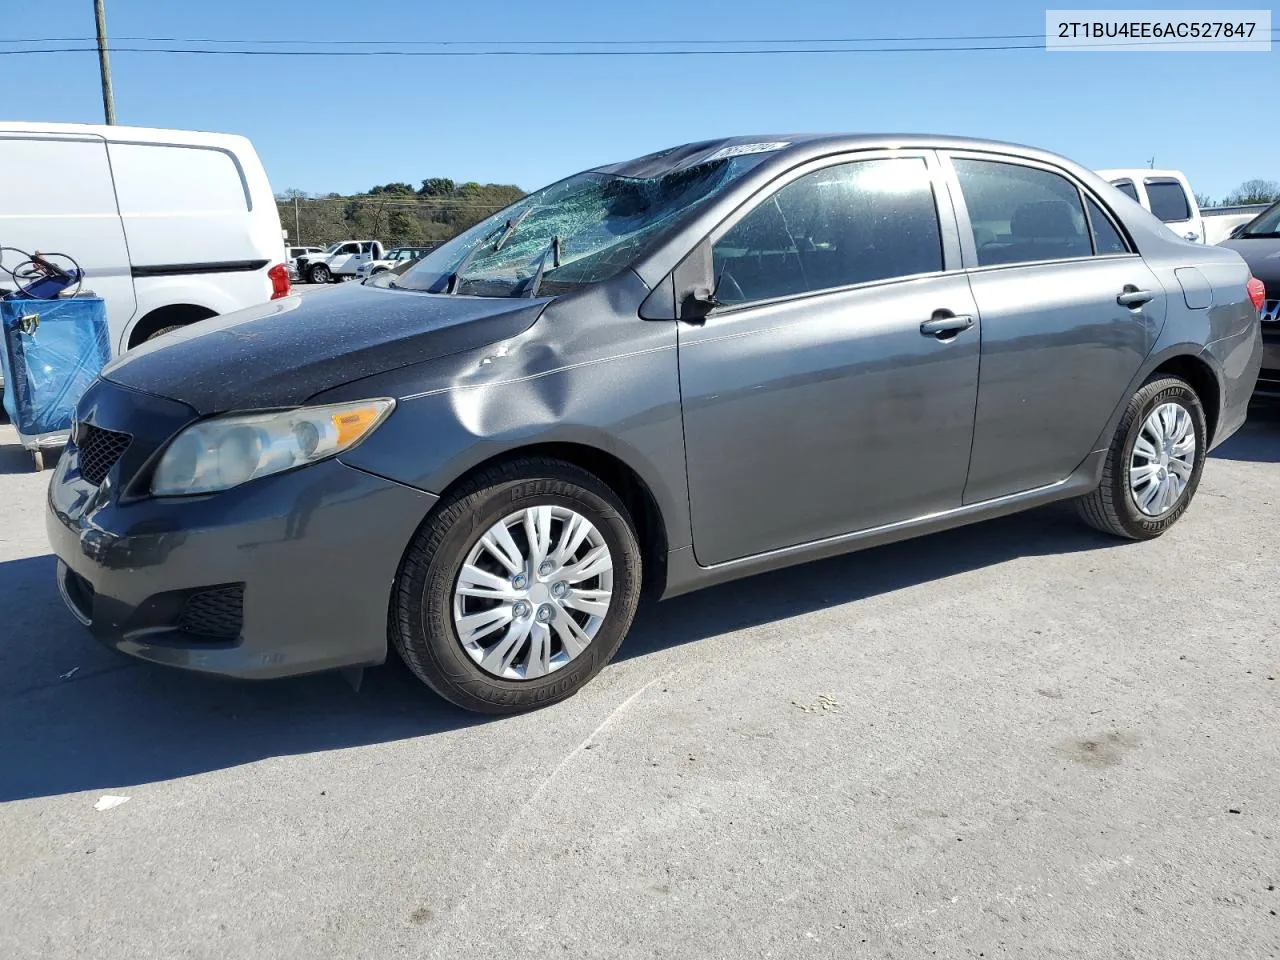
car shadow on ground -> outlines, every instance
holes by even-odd
[[[399,661],[366,671],[358,693],[337,673],[261,683],[225,681],[142,664],[99,647],[63,608],[55,586],[53,557],[45,556],[0,563],[0,610],[8,611],[0,647],[0,801],[102,789],[116,789],[227,768],[267,758],[419,737],[494,721],[453,708],[425,690]],[[1114,548],[1119,542],[1091,532],[1061,505],[769,574],[644,606],[618,656],[632,659],[750,626],[780,620],[1031,555]]]
[[[1280,463],[1280,401],[1274,402],[1255,402],[1249,409],[1247,422],[1244,427],[1212,453],[1211,457],[1238,461]]]

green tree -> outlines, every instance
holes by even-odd
[[[410,184],[402,182],[387,183],[389,184],[373,187],[368,191],[369,195],[375,196],[382,195],[411,196],[415,194],[415,190]]]
[[[277,196],[282,224],[294,224],[294,197],[298,198],[299,242],[323,244],[352,239],[378,239],[388,243],[412,244],[444,241],[525,195],[516,185],[469,181],[459,185],[447,177],[425,178],[419,191],[403,181],[373,186],[367,193],[350,196],[331,193],[310,196],[299,190],[288,190]]]
[[[1252,179],[1245,182],[1225,198],[1225,203],[1229,205],[1260,204],[1272,202],[1280,198],[1280,182],[1258,179]]]
[[[412,212],[401,209],[390,214],[388,220],[387,235],[387,242],[392,245],[421,245],[426,239],[422,223]]]
[[[423,179],[421,187],[418,193],[424,196],[447,196],[454,193],[455,189],[454,181],[449,178],[437,178]]]

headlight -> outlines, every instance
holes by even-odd
[[[374,430],[394,408],[394,400],[388,398],[295,409],[281,412],[223,416],[197,423],[180,432],[168,445],[152,478],[152,494],[159,496],[181,496],[221,491],[253,479],[332,457],[350,448]]]

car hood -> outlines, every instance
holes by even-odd
[[[294,296],[205,321],[171,332],[130,351],[103,369],[102,377],[133,389],[181,401],[203,415],[235,410],[298,405],[316,394],[357,379],[482,346],[517,335],[532,325],[548,300],[462,297],[398,290],[375,284],[350,283],[306,297]]]
[[[1275,298],[1280,290],[1280,238],[1236,238],[1222,242],[1218,245],[1236,251],[1247,263],[1253,276],[1263,281],[1268,291],[1269,298]]]

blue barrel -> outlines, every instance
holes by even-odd
[[[104,300],[89,296],[44,300],[21,298],[0,300],[0,325],[3,331],[3,349],[0,354],[4,378],[3,407],[22,438],[34,438],[69,431],[76,404],[112,356]]]

